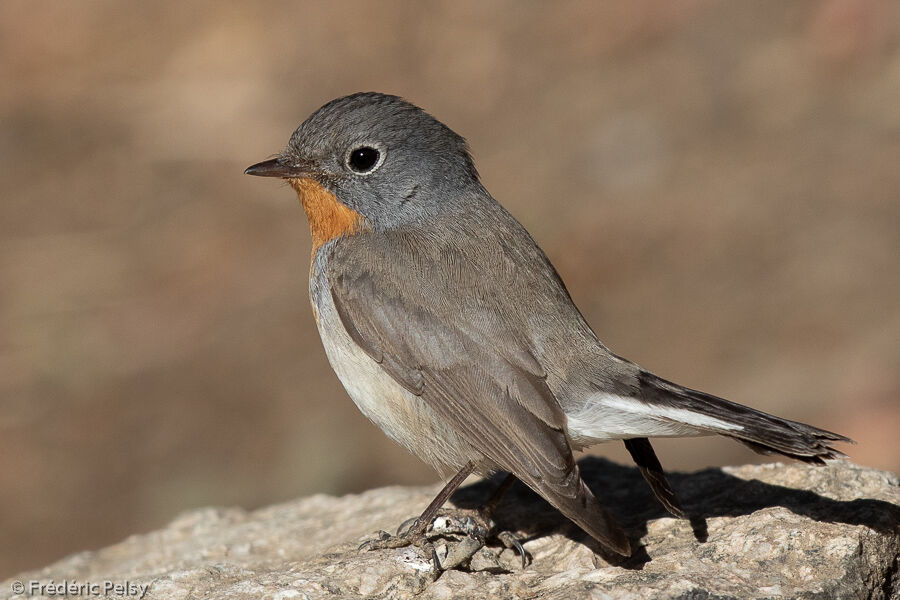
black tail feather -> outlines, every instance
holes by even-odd
[[[642,398],[648,402],[689,411],[715,418],[738,428],[697,427],[697,429],[730,437],[746,445],[756,452],[764,454],[776,453],[804,462],[821,465],[826,461],[842,458],[846,455],[832,446],[833,442],[856,443],[848,437],[802,423],[781,418],[712,395],[675,384],[643,370],[640,376]]]

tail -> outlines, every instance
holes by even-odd
[[[566,486],[566,493],[560,493],[560,489],[549,490],[546,486],[538,486],[534,488],[562,513],[609,550],[626,557],[631,555],[631,549],[629,541],[626,535],[614,518],[600,503],[581,478],[576,464],[570,476],[571,484]]]
[[[614,518],[601,504],[581,477],[579,467],[570,456],[571,462],[565,474],[557,479],[536,477],[526,472],[517,473],[516,476],[607,549],[622,556],[631,556],[631,549],[628,537]]]
[[[757,453],[766,454],[776,453],[804,462],[822,465],[827,460],[836,459],[847,456],[831,446],[833,442],[855,443],[850,438],[805,424],[777,417],[709,394],[684,387],[661,378],[649,372],[641,370],[639,377],[642,399],[650,404],[698,413],[712,418],[703,426],[691,425],[702,431],[728,436],[746,445]]]

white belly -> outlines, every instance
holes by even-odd
[[[342,324],[329,293],[319,295],[316,323],[330,364],[353,401],[363,414],[394,440],[444,475],[452,474],[471,460],[482,461],[481,455],[462,439],[417,396],[406,390],[352,340]]]

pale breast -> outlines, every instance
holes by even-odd
[[[349,395],[361,412],[391,438],[444,475],[452,474],[471,460],[479,461],[481,455],[462,439],[418,397],[401,386],[350,338],[335,308],[328,285],[323,276],[313,273],[310,290],[318,329],[330,364]]]

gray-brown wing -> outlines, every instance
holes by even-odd
[[[494,330],[502,320],[469,319],[463,307],[447,306],[454,298],[444,297],[431,306],[424,296],[375,275],[372,270],[343,263],[341,273],[330,277],[331,294],[341,321],[351,338],[395,380],[420,398],[494,465],[517,476],[600,542],[622,555],[630,553],[627,537],[583,483],[565,434],[565,417],[527,345],[516,345],[514,333]]]

